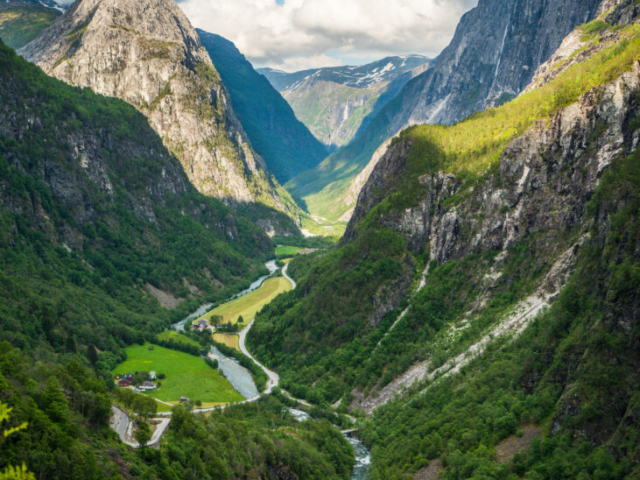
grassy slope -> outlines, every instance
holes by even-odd
[[[207,319],[214,315],[222,315],[224,323],[236,323],[239,316],[242,316],[246,324],[251,321],[262,307],[269,303],[281,293],[291,290],[291,284],[283,277],[274,277],[266,280],[260,288],[241,297],[218,307],[205,314],[200,318]]]
[[[296,255],[294,254],[302,249],[298,247],[288,246],[278,246],[280,247],[276,247],[275,251],[276,255]]]
[[[169,402],[179,401],[181,396],[185,396],[191,399],[214,403],[240,401],[244,399],[239,393],[234,390],[230,383],[202,359],[185,353],[156,346],[149,350],[149,344],[126,347],[127,360],[116,367],[112,373],[116,374],[133,373],[137,371],[154,371],[165,374],[166,378],[161,380],[162,386],[157,392],[151,392],[150,395],[161,400]]]
[[[25,45],[35,38],[59,16],[60,12],[52,9],[35,5],[30,6],[22,5],[4,5],[0,4],[0,38],[11,48],[18,49]]]
[[[235,334],[217,333],[212,335],[215,342],[221,343],[236,350],[240,351],[239,344],[239,336]]]
[[[196,347],[201,348],[200,344],[194,340],[173,330],[166,330],[158,335],[158,339],[166,341],[172,341],[189,345]]]

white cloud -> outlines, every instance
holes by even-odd
[[[185,0],[179,3],[195,26],[230,39],[256,66],[266,66],[291,71],[308,68],[343,64],[347,58],[378,59],[385,55],[405,53],[420,53],[434,57],[447,45],[462,14],[477,4],[477,0],[286,0],[283,5],[276,4],[274,0]]]

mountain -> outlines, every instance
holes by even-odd
[[[190,183],[182,167],[139,111],[121,100],[94,94],[90,89],[73,87],[46,75],[0,42],[0,331],[0,432],[0,478],[27,479],[182,478],[346,479],[354,460],[351,447],[335,428],[314,419],[301,426],[274,396],[243,406],[235,406],[206,418],[180,406],[174,409],[170,431],[156,449],[128,449],[108,426],[114,402],[111,369],[126,358],[125,345],[143,344],[205,302],[226,299],[267,271],[261,263],[273,255],[273,245],[261,229],[216,199],[202,195]],[[32,474],[15,474],[10,467],[24,465]],[[159,300],[180,304],[171,309],[161,306]]]
[[[476,7],[463,16],[451,42],[433,63],[433,67],[409,82],[396,97],[383,108],[353,143],[329,157],[314,170],[306,172],[290,181],[287,187],[294,197],[302,199],[311,213],[335,221],[340,218],[348,220],[363,179],[352,183],[372,159],[374,163],[384,152],[384,147],[376,154],[379,147],[407,126],[423,123],[450,124],[463,119],[477,111],[501,104],[515,97],[527,86],[536,70],[558,48],[565,37],[578,25],[589,21],[597,15],[602,0],[588,0],[577,2],[573,0],[481,0]],[[351,188],[356,194],[347,194]]]
[[[639,399],[640,283],[638,256],[640,249],[640,8],[635,0],[629,0],[573,32],[539,69],[532,84],[514,100],[450,126],[422,125],[408,128],[391,142],[362,188],[344,239],[335,251],[291,260],[288,270],[299,286],[267,306],[257,317],[247,341],[260,360],[279,372],[283,388],[295,395],[370,417],[360,435],[372,452],[371,479],[440,478],[540,479],[613,478],[634,480],[640,472]]]
[[[0,51],[0,216],[3,225],[0,246],[2,253],[2,338],[10,340],[13,345],[34,348],[46,341],[54,350],[63,348],[68,335],[75,336],[79,345],[95,345],[102,351],[118,352],[118,342],[130,343],[143,337],[143,331],[158,331],[207,298],[220,298],[259,275],[272,248],[266,235],[250,221],[240,217],[218,200],[200,195],[191,185],[178,160],[168,152],[143,115],[124,102],[94,94],[91,90],[74,88],[49,77],[2,45]],[[49,325],[41,328],[42,315],[56,315]]]
[[[55,20],[63,10],[59,5],[52,1],[45,2],[41,2],[33,0],[13,0],[0,3],[0,38],[6,44],[12,48],[17,49],[25,45],[35,38]]]
[[[362,66],[349,66],[314,69],[293,73],[288,73],[271,69],[259,69],[290,104],[298,117],[324,145],[333,150],[351,142],[369,122],[371,116],[381,109],[384,104],[396,95],[409,80],[429,67],[429,59],[419,55],[393,56]]]
[[[248,138],[233,112],[228,95],[197,34],[180,8],[171,0],[120,1],[110,0],[83,0],[75,3],[41,35],[22,49],[20,53],[48,73],[73,85],[89,87],[98,93],[123,99],[145,114],[166,145],[180,160],[190,180],[199,191],[231,203],[259,202],[295,215],[296,205],[272,177],[263,160],[251,147]]]
[[[233,43],[217,35],[197,30],[201,42],[209,55],[229,94],[233,109],[253,146],[264,160],[268,168],[280,182],[284,183],[295,175],[314,167],[328,155],[324,147],[295,116],[294,112],[282,97],[263,76],[257,73],[252,66],[238,50]]]

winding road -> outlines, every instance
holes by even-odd
[[[279,385],[280,378],[278,374],[268,369],[256,359],[251,354],[247,349],[245,343],[247,334],[248,334],[255,320],[256,319],[252,319],[248,326],[239,333],[239,345],[241,352],[247,356],[265,372],[269,378],[264,394],[270,394],[273,388]],[[283,276],[292,284],[292,290],[296,288],[297,284],[287,273],[289,264],[287,263],[282,271]]]
[[[123,443],[133,448],[140,448],[140,444],[133,438],[133,423],[127,413],[118,406],[112,405],[112,416],[109,425],[119,436]],[[146,446],[151,447],[157,445],[168,427],[170,422],[170,418],[161,418],[150,440]]]

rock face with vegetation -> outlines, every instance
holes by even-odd
[[[168,315],[145,289],[145,285],[182,299],[186,304],[175,312],[179,315],[203,297],[225,295],[225,289],[242,284],[257,274],[272,245],[262,231],[217,200],[200,195],[191,185],[179,162],[164,146],[143,115],[124,102],[75,88],[49,77],[2,45],[0,81],[0,209],[3,226],[1,240],[4,278],[13,280],[3,285],[3,330],[16,346],[38,341],[34,323],[18,321],[27,301],[36,302],[28,309],[34,316],[67,298],[52,324],[43,329],[54,345],[65,340],[56,330],[69,328],[72,335],[88,335],[87,341],[103,350],[118,349],[114,339],[129,341],[134,333],[125,325],[148,321],[150,330],[168,322]],[[44,299],[35,294],[35,288],[21,294],[16,293],[27,285],[49,285]],[[123,324],[123,311],[132,310],[129,320]],[[80,333],[95,321],[91,334]]]
[[[98,93],[123,99],[144,113],[165,144],[179,159],[192,184],[202,193],[230,202],[260,202],[283,211],[296,210],[290,198],[271,176],[263,160],[253,149],[231,107],[228,95],[197,34],[180,8],[171,0],[146,0],[142,2],[130,0],[83,0],[73,4],[65,13],[35,40],[21,50],[23,56],[38,65],[46,72],[72,85],[89,87]]]
[[[196,30],[213,63],[230,95],[234,110],[253,146],[264,159],[268,168],[280,182],[284,183],[294,176],[316,166],[323,159],[327,156],[327,150],[296,117],[290,106],[262,75],[255,71],[252,66],[238,50],[233,43],[217,35],[200,30]]]
[[[333,150],[349,143],[367,126],[373,116],[390,100],[399,92],[406,83],[429,67],[429,59],[419,55],[406,55],[395,57],[390,57],[366,65],[354,67],[330,67],[290,73],[266,68],[260,70],[291,105],[297,116],[326,147]]]
[[[55,2],[41,3],[34,0],[14,1],[13,0],[4,2],[0,4],[0,37],[4,43],[12,48],[16,49],[20,48],[35,38],[55,20],[60,14],[62,9],[55,4]]]
[[[527,92],[512,101],[451,126],[423,125],[409,128],[392,141],[363,187],[341,248],[328,254],[292,260],[289,269],[299,287],[271,304],[257,318],[248,340],[261,360],[280,371],[283,388],[310,399],[375,414],[361,434],[373,453],[372,479],[433,478],[434,470],[442,478],[636,478],[640,459],[638,428],[638,333],[638,216],[640,205],[640,96],[640,31],[636,2],[628,0],[575,31],[576,48],[563,47],[554,54],[565,61],[542,66]],[[527,437],[506,461],[493,451],[533,423],[543,438]]]
[[[371,162],[380,158],[381,154],[376,152],[383,143],[408,126],[423,123],[451,124],[486,108],[499,105],[515,97],[528,86],[537,68],[553,54],[565,38],[576,26],[591,20],[599,13],[602,0],[588,0],[577,2],[573,0],[481,0],[476,7],[463,16],[449,45],[436,59],[433,66],[404,87],[400,93],[377,114],[355,142],[330,156],[315,169],[292,181],[294,187],[289,189],[295,197],[305,199],[311,213],[337,220],[353,207],[348,191],[356,181],[356,187],[362,183],[355,178]]]

